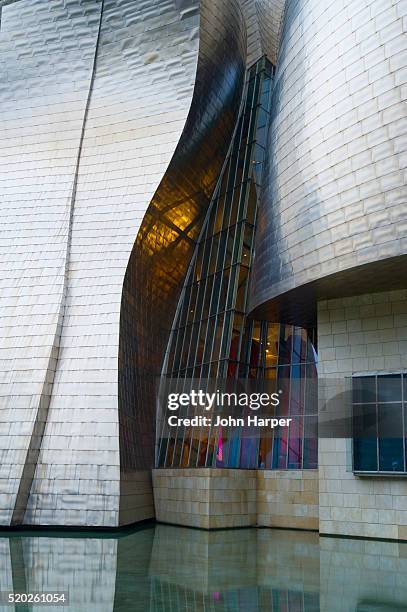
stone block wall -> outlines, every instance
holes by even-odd
[[[239,470],[199,468],[197,469],[161,469],[153,470],[153,479],[154,497],[157,521],[161,522],[209,529],[252,526],[256,525],[256,470]]]
[[[294,528],[317,530],[319,526],[318,499],[318,470],[290,470],[282,471],[261,470],[257,471],[257,522],[259,526]]]
[[[131,472],[122,472],[120,495],[120,506],[119,521],[120,525],[126,525],[154,518],[155,514],[150,470],[143,470]]]
[[[318,335],[319,377],[343,380],[353,374],[393,373],[407,370],[407,290],[394,291],[325,301],[318,303]],[[321,439],[319,443],[319,491],[320,533],[330,534],[397,539],[407,539],[407,477],[399,476],[355,476],[351,467],[351,441],[344,439]]]
[[[318,529],[318,474],[316,470],[293,471],[274,471],[200,468],[202,469],[157,469],[153,471],[153,482],[156,517],[159,522],[198,527],[207,529],[236,527],[259,526],[311,529]]]

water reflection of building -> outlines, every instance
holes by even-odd
[[[212,532],[162,525],[157,525],[113,537],[106,534],[102,537],[72,536],[13,535],[0,538],[0,586],[2,592],[65,592],[69,598],[66,612],[180,612],[185,609],[191,612],[227,612],[360,612],[395,611],[404,609],[407,601],[407,544],[320,537],[314,533],[261,529],[225,530]],[[1,612],[7,612],[11,607],[0,605]]]
[[[112,612],[114,601],[117,565],[117,540],[108,538],[82,537],[78,534],[73,537],[55,537],[13,534],[8,537],[0,537],[0,551],[1,557],[0,584],[2,592],[21,593],[50,593],[57,592],[66,594],[69,603],[63,609],[70,612]],[[3,607],[0,602],[0,610],[5,612],[11,609],[8,604]],[[62,609],[60,606],[46,606],[50,609],[55,610]]]
[[[287,612],[315,612],[319,610],[319,552],[317,535],[251,529],[208,532],[199,530],[177,529],[159,524],[156,528],[150,566],[150,575],[152,582],[152,612],[163,610],[177,612],[177,602],[185,602],[185,608],[195,611],[212,610],[221,612],[232,609],[238,612],[258,612],[262,611]],[[172,607],[165,607],[166,602],[172,602]]]

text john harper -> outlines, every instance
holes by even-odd
[[[244,417],[234,417],[230,416],[224,417],[217,415],[213,417],[199,415],[191,417],[181,417],[174,415],[168,416],[168,425],[171,427],[177,427],[181,426],[190,427],[208,427],[212,426],[233,427],[241,426],[262,427],[268,427],[272,428],[279,427],[289,427],[292,421],[292,418],[282,418],[260,417],[256,415],[248,415]]]

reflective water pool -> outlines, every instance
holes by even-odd
[[[320,537],[313,533],[263,529],[251,529],[208,532],[163,525],[155,525],[124,533],[117,537],[109,535],[97,536],[93,533],[72,533],[26,532],[21,535],[0,533],[0,591],[5,592],[66,592],[70,602],[63,607],[50,605],[42,607],[0,605],[1,612],[37,609],[76,612],[119,612],[130,611],[155,612],[260,612],[386,612],[407,611],[407,543],[380,542]]]

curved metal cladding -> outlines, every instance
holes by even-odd
[[[71,218],[71,236],[66,278],[66,296],[60,347],[49,411],[39,458],[24,521],[29,524],[117,526],[119,521],[120,474],[118,398],[118,356],[121,295],[126,268],[138,228],[176,148],[190,108],[195,80],[199,45],[199,14],[196,2],[183,2],[180,7],[172,0],[103,0],[98,43],[87,31],[83,44],[92,42],[96,59],[80,149],[75,145],[79,158]],[[76,88],[75,72],[78,62],[73,61],[60,72],[67,92]],[[151,495],[146,495],[145,505],[151,516],[153,510]],[[92,5],[87,1],[75,0],[76,7]],[[66,105],[64,117],[70,116],[70,108]],[[72,38],[72,28],[63,34]]]
[[[398,287],[405,284],[407,243],[406,167],[407,129],[405,100],[407,95],[407,47],[405,3],[346,0],[342,2],[321,0],[288,1],[277,72],[269,146],[269,161],[265,179],[266,187],[260,206],[253,277],[251,306],[254,316],[306,325],[315,321],[315,300],[321,297],[334,297]]]
[[[240,0],[247,27],[247,65],[250,66],[265,54],[274,66],[277,61],[282,20],[286,0]]]
[[[0,192],[1,204],[0,251],[0,525],[21,522],[30,488],[49,406],[58,349],[64,299],[72,197],[83,124],[90,87],[101,9],[100,1],[67,0],[63,3],[44,0],[9,2],[0,2]]]
[[[125,488],[130,486],[134,471],[154,467],[155,419],[155,377],[159,376],[178,299],[193,251],[217,180],[228,149],[238,113],[244,80],[246,56],[246,38],[244,24],[237,0],[202,0],[200,15],[200,50],[194,95],[189,115],[181,138],[170,165],[151,202],[141,225],[129,262],[124,283],[120,327],[119,383],[120,452],[122,475],[122,503],[126,502]]]

